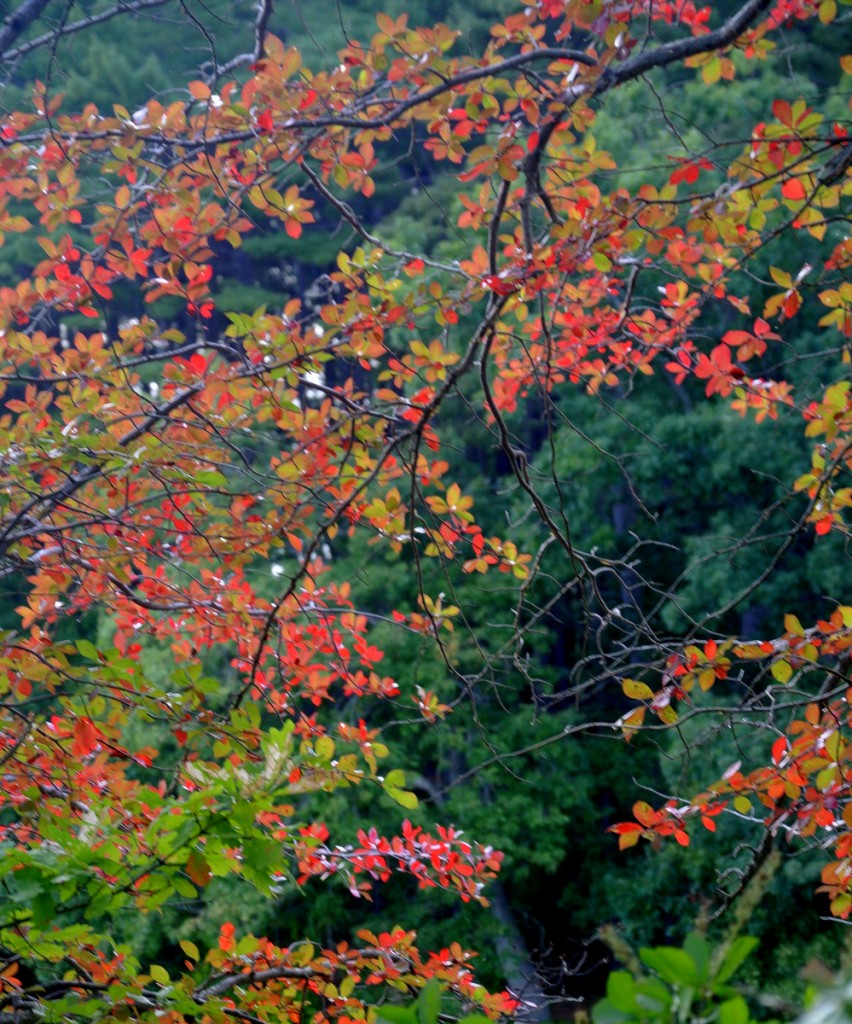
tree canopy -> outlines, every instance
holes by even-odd
[[[705,6],[660,0],[537,0],[484,29],[480,9],[429,11],[422,28],[400,8],[346,26],[336,55],[323,37],[298,48],[269,0],[255,5],[19,0],[0,27],[4,95],[0,103],[0,583],[8,600],[0,635],[0,1024],[85,1020],[418,1021],[542,1014],[539,980],[500,964],[493,993],[476,980],[454,903],[487,906],[510,934],[517,930],[503,887],[534,888],[536,872],[556,872],[581,847],[716,843],[745,851],[703,915],[724,917],[781,846],[819,863],[823,913],[844,922],[852,911],[852,606],[845,595],[852,461],[850,168],[848,14],[832,0],[745,0]],[[683,950],[643,950],[657,981],[611,980],[608,1019],[632,1020],[645,995],[693,970],[711,1011],[735,1024],[743,1008],[726,984],[753,944],[732,934],[715,960],[702,937]],[[436,908],[428,952],[403,919],[361,927],[349,909],[373,900],[401,915],[414,903]],[[169,958],[152,959],[141,938],[157,915],[173,929]],[[247,921],[260,905],[293,907],[291,919],[262,929]],[[147,36],[153,46],[125,76],[113,58]],[[188,63],[184,81],[170,80],[155,55],[160,46]],[[606,741],[616,753],[593,770],[583,744]],[[600,886],[591,858],[579,870],[582,885]],[[531,793],[509,784],[532,775]]]

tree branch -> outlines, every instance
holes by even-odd
[[[63,38],[108,21],[117,16],[131,14],[159,7],[171,2],[171,0],[132,0],[132,2],[121,2],[106,10],[78,20],[64,26],[60,34]],[[28,0],[23,6],[30,6],[37,9],[22,28],[9,38],[5,38],[0,31],[0,57],[6,61],[14,61],[55,40],[58,33],[53,31],[45,33],[11,50],[6,49],[21,33],[30,24],[35,21],[49,0]],[[5,21],[17,16],[17,12]]]
[[[698,54],[720,49],[732,43],[760,14],[771,6],[773,0],[749,0],[739,11],[718,29],[707,34],[679,39],[642,53],[606,73],[596,93],[601,93],[635,78],[655,68],[662,67]]]
[[[20,7],[5,18],[0,33],[0,55],[5,59],[12,59],[16,54],[6,54],[6,49],[39,17],[50,0],[24,0]]]

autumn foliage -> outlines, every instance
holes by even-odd
[[[713,88],[771,53],[784,22],[835,19],[834,2],[753,0],[731,5],[728,20],[692,3],[541,0],[495,24],[484,53],[467,53],[455,30],[378,15],[374,38],[348,44],[331,68],[315,69],[260,24],[250,67],[198,76],[178,99],[128,108],[67,110],[60,95],[38,82],[27,108],[0,118],[0,237],[31,234],[42,254],[27,273],[0,286],[0,564],[22,592],[17,627],[0,637],[0,875],[4,880],[0,1020],[36,1021],[48,1005],[65,1019],[363,1020],[387,990],[414,993],[433,977],[478,1014],[512,1014],[517,1001],[476,986],[468,952],[454,944],[426,953],[402,927],[324,949],[306,940],[285,946],[223,926],[217,949],[182,940],[183,967],[138,963],[114,937],[112,921],[200,894],[213,878],[236,877],[267,895],[335,880],[361,898],[396,872],[483,904],[502,855],[443,823],[428,832],[401,819],[418,801],[371,719],[380,701],[436,725],[450,710],[435,694],[386,675],[357,586],[328,575],[326,544],[361,533],[419,567],[428,560],[515,587],[523,599],[543,556],[481,526],[464,481],[450,476],[440,411],[464,387],[536,516],[592,587],[603,563],[573,547],[569,530],[539,492],[512,429],[529,394],[554,404],[565,389],[585,389],[590,403],[653,374],[760,421],[795,412],[813,448],[812,463],[791,470],[791,534],[849,535],[852,391],[839,372],[807,400],[773,368],[805,317],[823,329],[826,352],[847,370],[852,321],[852,242],[836,228],[852,196],[848,128],[794,97],[767,97],[765,117],[739,145],[674,159],[638,186],[619,184],[613,159],[593,142],[596,112],[613,90],[674,67]],[[788,708],[766,733],[766,765],[744,773],[735,765],[687,802],[636,803],[634,821],[613,825],[622,847],[670,836],[685,845],[695,823],[711,830],[731,810],[785,839],[816,837],[832,852],[822,877],[834,916],[852,912],[852,606],[838,606],[826,617],[787,616],[773,637],[721,636],[711,623],[694,622],[687,643],[660,641],[623,689],[622,736],[673,727],[707,710],[702,698],[722,680],[739,680],[739,712],[765,721],[770,706]],[[216,259],[264,221],[296,240],[332,218],[349,224],[357,241],[339,252],[324,301],[237,314],[217,306]],[[364,219],[378,172],[408,138],[458,176],[457,230],[465,251],[457,262],[386,245]],[[398,835],[331,836],[323,821],[303,818],[304,797],[360,785],[402,806]],[[444,648],[466,610],[421,582],[417,601],[387,617]],[[819,263],[769,267],[763,304],[754,308],[748,274],[772,239],[788,235],[820,245]],[[141,294],[150,315],[104,328],[120,289]],[[174,669],[166,686],[148,676],[144,645],[168,649]],[[109,609],[112,636],[95,641],[77,627],[92,609]],[[285,558],[274,592],[256,584],[256,568]],[[183,329],[158,318],[160,300],[179,301]],[[205,666],[211,653],[227,653],[228,677],[212,678]]]

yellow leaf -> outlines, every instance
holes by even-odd
[[[735,647],[733,652],[739,659],[756,659],[765,657],[766,653],[759,644],[742,644]]]
[[[704,68],[702,72],[702,78],[705,84],[710,85],[714,84],[719,81],[722,73],[722,61],[717,57],[713,57]]]
[[[789,273],[778,268],[770,266],[770,274],[774,281],[781,287],[787,289],[792,288],[792,279]]]
[[[644,700],[648,700],[653,699],[654,693],[648,685],[642,682],[630,679],[623,679],[622,688],[625,695],[631,699]]]
[[[833,761],[837,762],[840,758],[841,742],[840,736],[837,732],[833,732],[824,740],[823,747],[825,751]]]
[[[646,711],[646,706],[640,705],[624,716],[615,724],[621,728],[625,741],[629,742],[644,722]]]
[[[697,679],[700,689],[706,692],[714,685],[715,679],[715,672],[711,669],[706,669],[698,675]]]
[[[818,15],[819,19],[822,24],[829,24],[836,18],[837,12],[837,7],[836,0],[822,0],[819,7]]]
[[[787,632],[800,637],[804,636],[804,629],[796,616],[791,614],[784,615],[784,625]]]
[[[262,189],[259,186],[255,185],[251,187],[248,193],[248,198],[251,203],[259,209],[263,210],[267,209],[269,205]]]
[[[618,845],[620,850],[628,849],[636,845],[642,833],[638,831],[631,831],[619,835],[618,840]]]
[[[788,683],[792,677],[793,671],[789,661],[783,659],[775,662],[771,668],[771,673],[774,679],[783,684]]]
[[[655,709],[660,720],[665,724],[674,724],[678,719],[677,711],[670,705]]]
[[[180,940],[179,945],[188,958],[194,961],[198,961],[200,958],[200,954],[197,946],[189,940]]]

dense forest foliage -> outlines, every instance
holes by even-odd
[[[800,414],[849,378],[848,263],[825,264],[848,239],[848,189],[827,207],[819,232],[790,231],[791,207],[732,187],[730,169],[761,123],[799,130],[805,108],[820,110],[826,129],[812,147],[826,167],[849,125],[848,6],[789,2],[776,18],[764,58],[729,48],[648,71],[578,106],[560,171],[590,209],[613,197],[607,218],[640,195],[676,205],[674,183],[690,191],[693,217],[749,194],[748,229],[761,237],[746,256],[720,255],[737,279],[735,301],[705,288],[690,343],[706,363],[684,356],[683,372],[602,369],[599,381],[567,364],[513,376],[508,354],[498,398],[512,434],[506,444],[485,376],[460,375],[434,414],[448,488],[437,498],[412,476],[371,494],[359,520],[312,527],[311,542],[288,525],[241,562],[239,578],[272,609],[311,553],[324,567],[329,636],[352,598],[359,657],[388,684],[387,700],[370,699],[379,683],[353,685],[333,702],[301,693],[293,720],[302,739],[336,726],[377,728],[406,776],[398,784],[293,786],[299,822],[321,821],[332,836],[398,832],[402,818],[429,832],[437,820],[505,856],[484,906],[442,889],[424,891],[417,871],[391,878],[364,900],[347,885],[262,885],[195,860],[181,864],[191,883],[145,914],[129,906],[114,916],[113,935],[127,955],[171,973],[234,929],[286,948],[306,935],[324,949],[399,926],[416,931],[419,949],[475,948],[477,980],[493,991],[509,986],[526,1019],[570,1018],[609,994],[597,1021],[676,1019],[670,999],[694,970],[702,996],[679,1019],[739,1021],[796,1015],[811,981],[852,963],[845,912],[821,893],[830,841],[779,830],[765,841],[759,801],[730,807],[688,837],[621,849],[613,829],[633,819],[635,802],[688,804],[714,781],[758,768],[783,730],[785,668],[721,668],[707,644],[761,643],[831,618],[849,587],[848,533],[840,503],[825,530],[796,480],[823,472]],[[355,348],[299,363],[284,414],[251,423],[227,448],[235,464],[199,471],[224,516],[244,479],[259,487],[281,467],[287,415],[342,400],[348,409],[381,389],[386,432],[406,429],[387,395],[410,387],[398,368],[416,361],[424,386],[440,386],[482,327],[482,302],[470,292],[446,300],[448,317],[413,347],[410,330],[442,293],[428,288],[480,251],[493,296],[514,301],[506,331],[520,337],[535,316],[564,325],[608,272],[599,308],[640,323],[676,324],[703,253],[668,267],[651,240],[647,265],[588,237],[583,283],[567,274],[556,299],[491,273],[486,248],[508,253],[526,229],[540,246],[563,225],[540,204],[495,242],[486,212],[499,187],[469,171],[507,122],[539,127],[523,104],[497,118],[509,88],[497,87],[454,111],[458,138],[412,121],[374,139],[381,152],[367,189],[327,168],[338,202],[313,178],[297,195],[310,201],[298,226],[257,201],[235,238],[215,238],[193,265],[212,267],[207,290],[150,296],[133,276],[106,281],[87,308],[56,304],[18,319],[18,329],[34,339],[32,364],[4,367],[5,435],[34,400],[30,382],[58,373],[43,333],[64,342],[97,329],[109,342],[138,330],[139,352],[189,346],[213,374],[219,346],[263,338],[266,317],[293,317],[326,339],[345,327],[327,312],[351,298],[345,279],[382,280],[412,321],[386,323],[382,355]],[[0,108],[8,175],[15,137],[43,129],[12,112],[32,110],[35,82],[58,138],[77,135],[55,119],[89,106],[130,126],[173,104],[201,107],[224,81],[248,82],[256,66],[228,62],[256,46],[258,5],[224,1],[136,4],[99,23],[110,2],[52,2],[5,50]],[[44,617],[72,673],[114,671],[103,687],[132,686],[133,660],[154,697],[127,719],[120,746],[147,751],[177,779],[189,750],[205,761],[219,715],[264,704],[232,702],[254,654],[241,639],[202,644],[187,629],[184,653],[143,608],[134,644],[128,606],[147,571],[131,560],[99,596],[76,599],[88,585],[78,559],[67,595],[72,614]],[[355,56],[379,32],[389,41],[407,25],[451,26],[454,52],[478,55],[506,35],[501,58],[530,46],[592,50],[619,6],[636,50],[668,45],[697,23],[716,29],[744,5],[674,3],[668,19],[601,1],[566,34],[555,11],[584,5],[541,3],[541,34],[515,2],[281,1],[264,24],[280,62],[295,47],[307,68],[359,71]],[[52,238],[87,252],[89,210],[166,176],[174,154],[141,141],[122,166],[85,152],[71,159],[87,197],[81,218],[29,231],[0,223],[0,289],[38,278]],[[481,537],[506,539],[489,572],[447,549],[408,543],[416,528],[432,536],[448,510],[474,510]],[[12,648],[31,628],[33,550],[9,548],[0,586],[0,627]],[[683,695],[683,720],[630,725],[636,697],[658,712],[676,650],[711,664],[711,682]],[[850,665],[843,649],[830,669],[809,654],[792,664],[791,704],[831,700]],[[47,896],[37,859],[7,876],[3,926],[21,934],[22,909]],[[134,367],[132,386],[152,411],[171,381],[192,382],[192,368],[164,373],[166,354]],[[177,725],[153,705],[185,690],[204,695]],[[293,205],[299,169],[284,156],[273,186],[278,201]],[[87,714],[108,736],[109,710],[83,698],[68,688],[69,714]],[[761,381],[789,383],[796,402],[754,406]],[[3,826],[38,820],[37,798],[0,809]],[[100,913],[70,900],[55,912],[66,930]],[[211,546],[186,574],[204,581],[224,563]],[[25,705],[10,714],[8,756],[17,756],[20,721],[37,721]],[[834,177],[806,165],[808,190],[848,180],[848,161]],[[711,364],[721,340],[734,334],[737,366]],[[95,464],[82,437],[63,480]],[[0,459],[12,496],[17,465],[7,436]],[[10,978],[29,957],[22,946],[1,950]],[[28,199],[12,191],[2,217],[28,217]],[[209,764],[236,756],[240,744],[219,739]],[[614,65],[632,58],[624,40],[606,38]],[[837,456],[836,494],[850,487],[846,457]],[[737,384],[745,366],[753,390],[742,395],[713,381]],[[531,68],[520,76],[534,96],[545,71]],[[130,773],[144,784],[154,779],[143,758]],[[836,320],[817,297],[834,288]],[[215,780],[210,766],[195,773],[201,789]],[[411,1021],[436,1020],[422,1002]],[[647,235],[670,240],[665,219]],[[166,602],[167,590],[150,589],[148,603]],[[44,683],[59,708],[67,691]],[[266,1007],[243,1019],[273,1021]],[[122,546],[118,522],[107,545]]]

